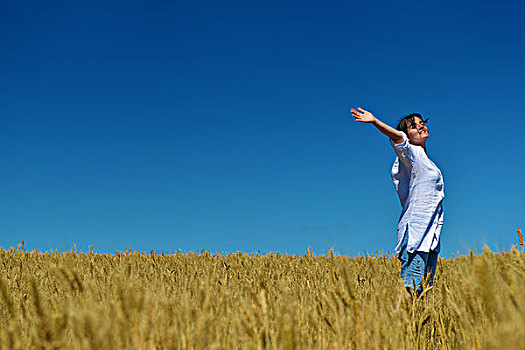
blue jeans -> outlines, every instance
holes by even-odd
[[[416,251],[412,253],[407,252],[408,234],[405,233],[401,249],[398,255],[398,257],[401,262],[401,270],[400,274],[405,283],[405,287],[410,287],[422,291],[422,282],[429,274],[427,285],[429,286],[433,285],[433,281],[436,270],[438,257],[438,253],[434,251],[426,252]]]

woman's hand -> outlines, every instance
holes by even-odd
[[[399,131],[393,128],[382,122],[375,117],[369,112],[361,108],[357,108],[357,110],[351,108],[351,112],[358,122],[371,123],[382,133],[391,139],[396,144],[402,143],[404,139],[403,134]]]
[[[361,108],[357,108],[357,110],[353,109],[351,109],[352,116],[356,118],[356,121],[360,122],[369,123],[376,121],[376,119],[373,115],[373,114]]]

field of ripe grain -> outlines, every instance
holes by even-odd
[[[0,251],[1,274],[0,279],[0,344],[2,349],[133,349],[340,349],[417,348],[432,349],[509,348],[522,347],[525,334],[525,254],[515,249],[511,252],[495,254],[486,249],[483,254],[440,260],[434,287],[421,298],[411,302],[398,297],[403,288],[399,276],[399,261],[393,256],[356,257],[352,258],[330,254],[317,257],[309,253],[301,256],[270,254],[211,254],[207,252],[168,255],[133,252],[111,254],[85,253],[47,253],[27,252],[20,248]]]

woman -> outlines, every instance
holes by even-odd
[[[444,197],[443,178],[440,170],[428,157],[426,151],[426,141],[429,136],[426,121],[422,119],[420,114],[411,114],[405,117],[399,122],[396,130],[380,121],[369,112],[361,108],[350,110],[357,122],[370,123],[389,138],[397,156],[393,166],[391,174],[395,189],[399,197],[403,210],[398,223],[396,252],[401,262],[401,277],[404,281],[406,289],[410,293],[412,287],[421,293],[424,279],[432,286],[436,269],[438,256],[440,249],[440,234],[443,222],[443,213],[442,202]]]

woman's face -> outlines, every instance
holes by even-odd
[[[407,136],[410,142],[411,143],[417,145],[424,145],[426,140],[429,136],[428,129],[425,125],[425,123],[422,119],[418,117],[414,117],[414,124],[408,127],[408,134]]]

